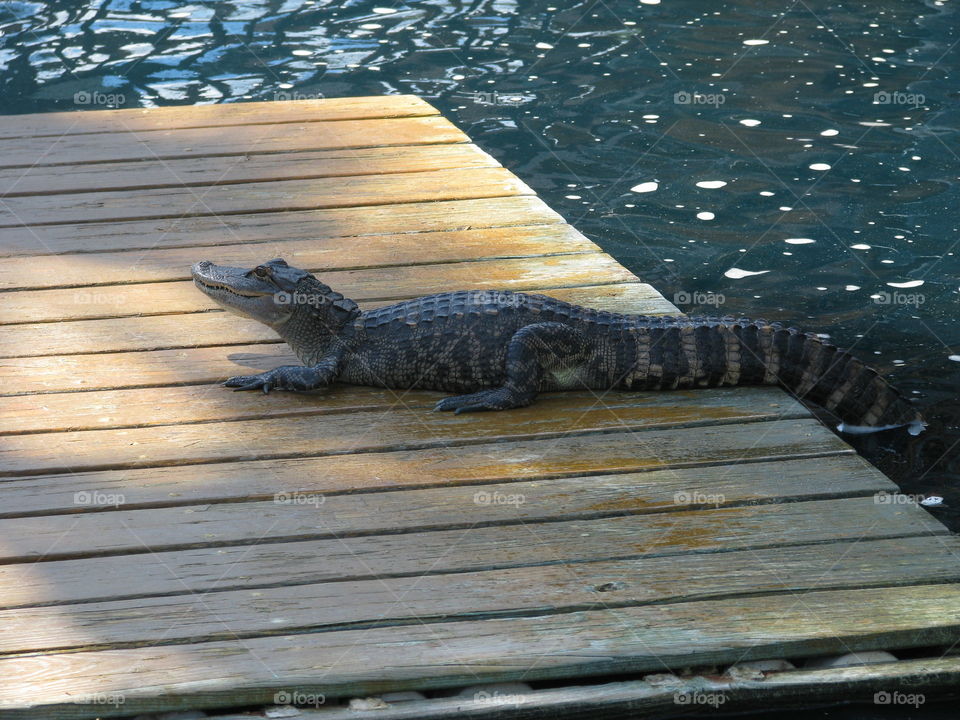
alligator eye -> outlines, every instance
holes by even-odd
[[[267,279],[271,277],[270,269],[264,266],[259,266],[253,269],[253,273],[257,278]]]

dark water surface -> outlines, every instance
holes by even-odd
[[[200,2],[108,0],[101,2],[0,2],[0,113],[207,103],[415,92],[429,100],[586,234],[687,311],[779,319],[823,334],[872,363],[924,409],[931,427],[917,439],[897,431],[852,439],[857,448],[911,493],[943,496],[946,502],[930,511],[960,527],[960,401],[960,328],[958,324],[958,160],[957,0],[873,0],[869,2],[661,0],[409,2]]]

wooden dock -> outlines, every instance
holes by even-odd
[[[217,385],[224,377],[292,362],[290,351],[266,327],[219,311],[189,280],[189,265],[199,260],[250,266],[281,255],[367,307],[454,288],[529,290],[620,312],[671,313],[675,308],[559,217],[523,183],[418,97],[383,97],[0,117],[0,371],[3,381],[0,402],[0,718],[94,718],[182,708],[226,708],[300,700],[309,718],[626,717],[690,711],[698,693],[723,697],[723,710],[836,699],[872,701],[874,692],[933,692],[960,680],[960,659],[947,652],[960,638],[960,543],[784,392],[760,388],[667,393],[553,394],[520,411],[456,416],[427,412],[439,394],[338,386],[323,394],[233,393]],[[898,661],[845,669],[727,672],[730,665],[769,657],[790,659],[907,648]],[[368,711],[347,708],[348,700],[406,690],[430,697]],[[455,698],[458,687],[524,682],[533,690],[501,695],[484,689]]]

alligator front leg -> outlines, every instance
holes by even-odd
[[[584,335],[577,329],[561,323],[548,322],[529,325],[518,330],[509,341],[506,360],[506,380],[502,386],[473,393],[445,398],[437,403],[435,410],[459,413],[483,410],[501,410],[527,406],[536,398],[544,372],[569,369],[583,361],[588,349],[588,343]]]
[[[313,366],[282,366],[256,375],[230,377],[222,385],[235,388],[237,391],[261,389],[267,394],[272,389],[295,391],[308,391],[329,385],[335,379],[338,369],[338,363],[334,360],[325,360]]]

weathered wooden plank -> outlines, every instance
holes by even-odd
[[[390,690],[453,687],[487,681],[552,679],[661,670],[665,667],[726,663],[747,659],[807,656],[854,650],[950,644],[960,638],[957,614],[942,611],[960,602],[960,586],[942,585],[809,592],[797,603],[777,595],[580,612],[524,618],[426,624],[223,641],[148,650],[137,648],[0,659],[0,673],[11,680],[0,689],[0,709],[9,717],[21,717],[40,708],[89,717],[113,710],[97,705],[77,704],[106,688],[124,697],[123,714],[156,708],[172,696],[176,706],[206,707],[217,704],[272,700],[273,693],[292,688],[317,691],[332,697],[373,694]]]
[[[462,415],[430,412],[421,408],[395,408],[387,413],[375,411],[350,413],[335,417],[301,416],[107,430],[92,430],[5,436],[0,447],[0,476],[165,465],[175,465],[440,446],[524,437],[553,437],[570,433],[646,426],[652,422],[647,407],[624,403],[613,411],[603,399],[564,398],[561,393],[554,400],[569,413],[558,417],[547,411],[548,405],[542,404],[511,410],[509,426],[497,412]],[[715,461],[778,457],[786,446],[817,448],[809,452],[840,451],[845,445],[813,420],[789,420],[759,429],[753,425],[698,428],[699,443],[674,431],[660,431],[648,441],[662,444],[651,464],[668,456],[675,462],[702,462],[708,456]],[[760,407],[752,413],[762,419],[779,414]],[[720,420],[730,419],[729,408],[714,411]],[[715,421],[705,407],[701,416],[704,421]],[[762,443],[757,433],[768,433],[772,441]]]
[[[801,670],[731,677],[665,677],[589,685],[576,685],[519,692],[477,690],[466,697],[458,696],[434,698],[411,702],[396,702],[374,710],[357,710],[330,698],[320,711],[302,708],[298,717],[304,720],[449,720],[452,716],[469,720],[502,720],[507,712],[511,720],[635,720],[642,717],[669,717],[681,712],[692,714],[697,707],[716,708],[725,714],[736,711],[753,712],[775,708],[794,711],[798,708],[826,702],[876,705],[878,692],[893,702],[893,690],[898,689],[901,704],[933,702],[947,696],[960,682],[960,657],[938,657],[822,670]],[[249,720],[249,715],[224,715],[217,720]]]
[[[415,172],[456,168],[499,167],[499,162],[473,144],[458,143],[404,147],[367,148],[259,155],[229,156],[129,162],[0,169],[0,196],[44,195],[80,192],[190,186],[220,185],[232,183]]]
[[[519,195],[505,197],[331,209],[212,217],[198,217],[124,222],[92,223],[6,228],[0,237],[0,255],[9,256],[152,249],[170,247],[191,247],[272,242],[277,239],[351,238],[370,235],[503,226],[559,223],[563,220],[536,196]]]
[[[594,251],[558,256],[539,256],[429,265],[392,266],[324,272],[320,278],[336,290],[357,301],[395,300],[457,289],[476,289],[532,291],[550,287],[576,286],[623,283],[638,280],[632,273],[606,254]],[[21,291],[0,293],[0,317],[3,323],[47,323],[51,321],[134,316],[128,323],[133,329],[143,315],[203,312],[220,307],[195,287],[193,281],[169,282]],[[61,324],[47,329],[47,333],[84,332],[81,327]],[[9,349],[18,352],[15,334],[4,330],[9,346],[0,350],[4,355]],[[557,235],[551,225],[530,231],[545,236]],[[189,333],[191,318],[179,318],[182,332]],[[108,342],[93,346],[95,351],[115,350]],[[250,266],[272,258],[252,255]],[[32,333],[36,345],[43,333],[43,329]]]
[[[141,544],[138,553],[56,560],[57,554],[70,554],[69,543],[45,549],[47,560],[38,564],[35,559],[0,566],[4,590],[0,603],[8,608],[239,589],[249,590],[319,582],[363,580],[558,564],[566,565],[595,560],[673,558],[689,555],[705,560],[712,553],[817,544],[911,537],[925,537],[934,555],[952,547],[945,528],[915,506],[886,507],[877,512],[869,499],[816,502],[724,508],[722,515],[710,510],[691,511],[698,514],[667,514],[582,520],[577,519],[530,525],[479,526],[465,529],[238,545],[204,546],[189,549],[146,552]],[[797,505],[826,515],[803,514]],[[768,526],[763,518],[782,518]],[[700,530],[700,517],[708,518]],[[659,526],[659,535],[650,530]]]
[[[0,348],[0,354],[13,353],[14,357],[0,358],[0,387],[7,393],[211,382],[255,368],[263,370],[282,364],[299,363],[284,344],[277,342],[273,331],[259,323],[219,312],[188,315],[176,315],[79,321],[54,325],[47,323],[3,327],[4,344]],[[605,286],[590,286],[575,288],[543,288],[536,291],[576,303],[587,304],[612,311],[648,314],[676,314],[676,309],[647,284],[622,283]],[[183,347],[187,343],[198,345],[236,345],[231,347]],[[363,308],[386,304],[390,300],[377,303],[360,303]],[[96,353],[86,357],[70,353]],[[147,350],[150,348],[177,348],[169,350]],[[184,323],[188,323],[189,333],[184,332]]]
[[[575,477],[599,473],[650,472],[650,483],[666,483],[668,478],[688,478],[682,467],[698,467],[704,482],[720,486],[726,477],[752,476],[753,469],[711,471],[709,454],[700,462],[683,462],[674,448],[658,459],[646,436],[627,431],[599,435],[575,435],[543,440],[516,440],[460,446],[454,454],[445,447],[332,456],[204,464],[189,468],[166,467],[44,475],[4,479],[2,487],[7,503],[0,517],[96,509],[103,503],[78,504],[76,493],[97,493],[121,498],[125,508],[171,505],[200,505],[227,500],[272,499],[277,492],[293,490],[327,493],[360,492],[436,486],[465,485],[539,478]],[[786,463],[777,476],[785,489],[793,483],[813,492],[808,476],[816,469],[835,484],[837,494],[852,491],[846,482],[879,481],[876,470],[845,447],[837,453],[828,446],[787,446],[780,447],[780,462]],[[768,409],[788,417],[796,417],[789,404],[771,402]],[[769,472],[775,468],[761,461],[756,472]],[[717,440],[718,450],[725,445],[723,436]],[[890,482],[885,488],[892,493],[897,488]],[[731,493],[716,487],[708,492]],[[557,407],[548,397],[546,407]],[[748,500],[760,499],[759,495],[747,495]],[[814,459],[787,461],[814,455]],[[672,467],[660,475],[657,468]],[[700,489],[701,480],[690,485]]]
[[[421,233],[397,233],[372,236],[350,243],[347,252],[343,238],[282,239],[251,245],[228,245],[221,247],[194,247],[8,258],[0,268],[0,289],[65,287],[116,283],[125,284],[190,279],[190,266],[200,258],[215,257],[218,264],[248,267],[273,257],[284,257],[290,264],[317,272],[339,269],[535,256],[540,255],[600,251],[598,247],[567,224],[539,225],[485,228]]]
[[[533,193],[527,185],[504,167],[436,170],[418,172],[288,180],[194,187],[175,187],[137,190],[62,194],[53,204],[44,194],[4,198],[0,211],[0,227],[42,224],[214,216],[264,212],[312,210],[319,208],[352,207],[504,196]]]
[[[227,133],[218,127],[93,134],[68,134],[56,137],[31,137],[0,140],[0,166],[5,167],[91,163],[182,158],[227,155],[245,155],[296,151],[463,142],[469,141],[468,137],[445,118],[431,116],[396,119],[374,119],[247,125],[233,126]]]
[[[385,625],[469,616],[494,616],[623,607],[654,603],[699,601],[742,594],[789,593],[850,587],[854,576],[858,587],[900,586],[960,581],[960,540],[951,536],[936,540],[926,537],[871,540],[698,555],[641,558],[422,576],[365,580],[207,593],[201,598],[191,594],[0,611],[4,632],[0,639],[0,653],[101,648],[121,645],[178,644],[362,624]]]
[[[617,475],[463,487],[459,486],[325,497],[294,491],[267,501],[236,502],[129,510],[120,507],[102,512],[10,518],[4,520],[5,539],[0,558],[4,562],[180,549],[210,545],[248,544],[266,538],[273,542],[324,538],[345,538],[401,532],[416,533],[477,526],[521,523],[535,539],[541,531],[538,524],[570,518],[606,517],[605,532],[609,534],[611,556],[626,555],[641,547],[651,550],[658,546],[659,538],[682,525],[682,534],[696,547],[719,544],[732,527],[738,532],[753,522],[762,525],[770,538],[783,537],[787,543],[793,528],[811,524],[806,518],[811,512],[817,519],[812,524],[822,526],[837,534],[817,537],[833,539],[860,537],[867,527],[878,527],[877,535],[918,533],[936,522],[915,505],[882,504],[873,497],[780,503],[765,511],[722,506],[675,515],[689,506],[677,501],[678,493],[688,493],[689,478],[651,491],[652,499],[631,497],[629,484],[634,477]],[[624,516],[631,533],[629,545],[618,547],[612,533]],[[741,470],[761,484],[760,495],[766,491],[751,465]],[[53,547],[69,528],[70,547]],[[728,502],[724,493],[709,493],[710,497]],[[679,433],[689,443],[692,433]],[[780,491],[796,496],[777,482]],[[837,529],[841,517],[848,525]],[[867,490],[878,487],[875,479]]]
[[[419,97],[412,95],[390,95],[388,96],[291,100],[280,102],[250,102],[188,106],[102,110],[91,112],[59,112],[0,116],[0,138],[17,138],[92,133],[128,133],[157,130],[163,131],[190,128],[306,122],[437,115],[438,111]]]

